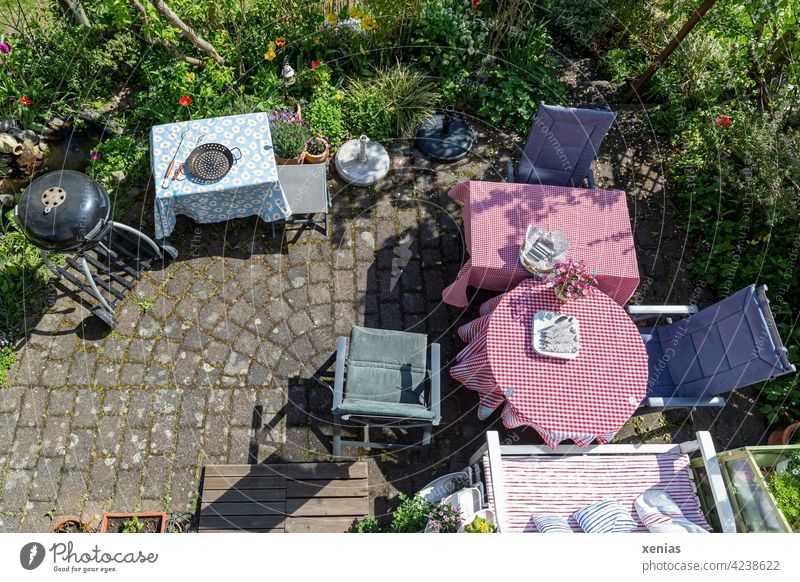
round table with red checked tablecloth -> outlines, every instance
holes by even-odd
[[[468,345],[457,356],[458,363],[450,370],[452,377],[480,395],[479,418],[485,418],[496,408],[503,406],[502,417],[505,427],[512,428],[527,425],[536,429],[548,445],[554,448],[563,440],[568,439],[583,447],[595,440],[602,443],[608,442],[632,415],[645,395],[648,381],[648,363],[646,350],[637,328],[622,307],[598,289],[588,297],[562,302],[555,297],[552,289],[529,278],[510,291],[487,302],[481,308],[481,317],[459,328],[459,335]],[[576,359],[560,359],[537,354],[532,347],[532,321],[535,314],[544,310],[575,316],[579,322],[580,350]]]

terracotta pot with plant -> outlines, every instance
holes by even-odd
[[[324,163],[329,156],[330,148],[328,141],[321,137],[316,137],[316,136],[309,139],[306,144],[306,154],[304,160],[305,163],[315,164]]]
[[[784,428],[775,430],[769,435],[768,442],[769,445],[779,445],[800,444],[800,422],[795,422]]]
[[[90,533],[94,530],[89,524],[82,522],[78,517],[68,517],[57,520],[52,529],[53,533]]]
[[[139,512],[135,513],[104,513],[98,531],[101,533],[165,533],[167,525],[167,515],[163,512]]]
[[[307,126],[297,115],[290,112],[278,112],[271,113],[270,118],[271,133],[275,158],[278,165],[291,164],[298,164],[302,162],[306,154],[306,144],[310,137]]]

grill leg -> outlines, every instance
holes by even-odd
[[[87,262],[84,256],[80,254],[79,259],[79,264],[88,284],[91,289],[93,294],[105,311],[106,311],[113,317],[113,310],[99,291],[97,287],[91,272],[89,269]]]
[[[40,256],[43,262],[48,269],[56,276],[60,279],[61,275],[59,271],[54,267],[53,267],[48,258],[47,254],[44,250],[40,250]]]

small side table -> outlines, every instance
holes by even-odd
[[[301,165],[282,165],[278,167],[278,180],[282,187],[292,212],[284,221],[288,224],[297,224],[313,228],[321,228],[324,234],[328,235],[328,214],[331,203],[327,185],[326,164],[303,164]],[[323,216],[321,222],[316,216],[320,214]]]

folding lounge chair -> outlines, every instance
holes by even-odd
[[[509,182],[516,182],[557,186],[580,187],[586,178],[589,188],[595,188],[594,177],[591,168],[591,163],[596,156],[602,142],[614,121],[617,113],[607,110],[581,109],[547,105],[541,102],[525,147],[518,169],[514,172],[512,161],[507,163],[507,178]]]
[[[669,325],[639,329],[649,356],[649,374],[647,395],[638,414],[674,408],[723,407],[725,403],[724,393],[794,372],[796,367],[788,360],[788,351],[783,345],[766,296],[767,287],[751,285],[701,311],[695,306],[628,306],[629,314],[636,320],[665,316],[686,315],[685,319],[673,322],[668,317]]]

